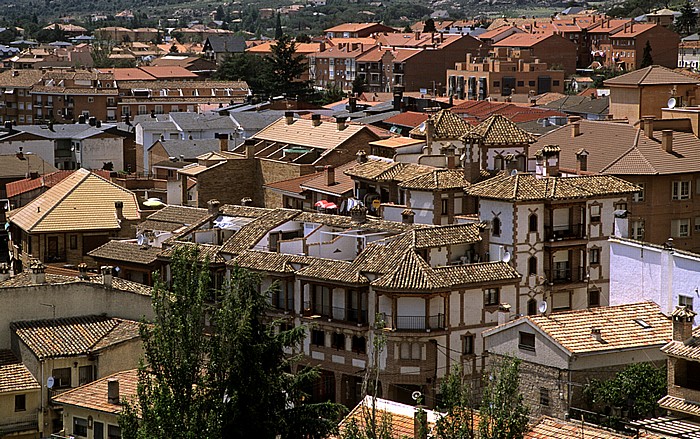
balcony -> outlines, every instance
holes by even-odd
[[[31,413],[18,416],[13,416],[0,422],[0,436],[10,435],[14,433],[17,433],[29,431],[38,431],[38,413]]]
[[[308,317],[319,317],[341,322],[348,322],[360,324],[368,324],[368,315],[367,310],[363,310],[341,307],[334,307],[323,305],[313,304],[307,301],[304,304],[303,316]]]
[[[399,331],[417,331],[440,330],[446,330],[445,315],[441,313],[440,314],[428,316],[394,316],[387,314],[383,314],[383,317],[386,327]]]
[[[585,236],[585,231],[584,224],[569,224],[567,225],[549,226],[545,226],[545,239],[548,241],[556,241],[578,239],[583,239]]]
[[[546,277],[550,285],[558,285],[571,283],[582,282],[585,274],[585,271],[583,267],[566,267],[564,268],[558,268],[545,270]]]

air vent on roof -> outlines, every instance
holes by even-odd
[[[652,327],[650,324],[645,321],[641,319],[634,319],[635,323],[636,323],[644,329],[651,329]]]

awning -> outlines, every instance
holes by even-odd
[[[319,208],[326,209],[336,209],[338,208],[336,204],[332,202],[330,202],[326,200],[321,200],[317,202],[316,202],[314,206]]]

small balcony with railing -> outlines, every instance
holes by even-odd
[[[584,239],[585,235],[585,225],[581,223],[574,224],[569,224],[550,226],[545,226],[545,237],[546,241],[553,242],[568,240]]]
[[[304,317],[319,319],[325,319],[336,322],[356,324],[359,326],[369,324],[367,310],[363,310],[351,308],[331,306],[314,303],[308,301],[304,303],[304,308],[303,313]]]
[[[582,267],[572,267],[568,265],[559,265],[545,271],[546,278],[550,285],[559,285],[572,283],[583,282],[585,275],[585,269]]]
[[[381,314],[385,327],[392,330],[401,331],[421,331],[442,330],[446,329],[446,322],[445,315],[441,313],[433,315],[424,315],[418,316]]]

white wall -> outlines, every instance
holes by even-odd
[[[422,224],[433,224],[435,206],[434,205],[434,196],[432,192],[424,192],[411,190],[413,191],[407,191],[407,195],[408,199],[406,200],[407,204],[415,212],[414,222]]]
[[[54,140],[44,140],[18,141],[8,141],[0,142],[0,154],[5,155],[18,153],[20,146],[25,154],[30,153],[38,155],[45,161],[55,166]]]
[[[102,169],[105,162],[112,162],[114,171],[119,171],[124,170],[123,138],[119,137],[109,138],[89,138],[81,141],[80,159],[81,167],[88,169]]]

